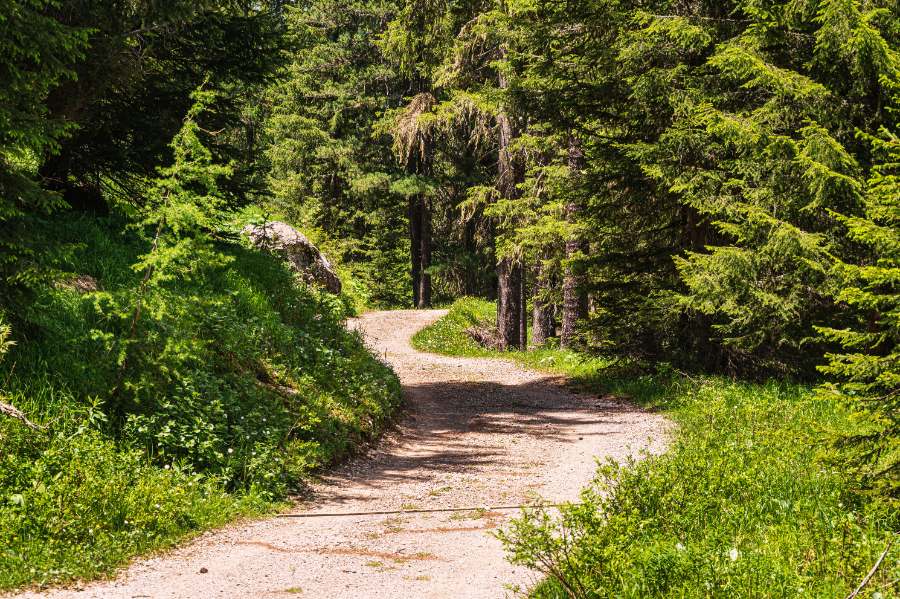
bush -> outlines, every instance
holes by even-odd
[[[753,385],[710,379],[694,385],[684,381],[666,385],[662,406],[671,410],[680,427],[667,453],[635,463],[601,465],[594,483],[582,492],[582,503],[567,506],[557,515],[539,511],[527,513],[501,535],[513,561],[542,571],[549,578],[533,592],[533,597],[845,597],[867,572],[890,541],[898,525],[897,514],[853,492],[852,478],[838,467],[826,465],[820,458],[827,448],[819,441],[824,430],[845,425],[848,417],[836,403],[821,402],[806,388],[775,384]],[[866,590],[883,592],[900,572],[896,560],[888,560]],[[625,384],[619,390],[633,392],[637,386]]]
[[[367,351],[358,335],[345,329],[346,302],[298,283],[287,265],[238,243],[218,241],[215,250],[227,258],[218,265],[200,269],[191,277],[168,280],[143,298],[143,309],[131,336],[132,310],[141,275],[130,267],[147,246],[138,236],[124,233],[121,221],[69,217],[46,223],[39,233],[75,249],[59,263],[45,265],[95,277],[101,290],[81,294],[66,282],[39,289],[30,308],[9,316],[18,342],[6,359],[12,367],[4,378],[13,403],[46,430],[32,433],[12,419],[0,419],[0,538],[12,540],[0,556],[0,588],[90,576],[106,571],[129,556],[244,513],[257,513],[299,488],[310,473],[347,455],[360,443],[376,436],[390,420],[400,401],[400,384],[393,373]],[[123,338],[131,341],[126,355],[121,351]]]

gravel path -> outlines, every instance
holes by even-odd
[[[458,359],[419,353],[409,346],[410,335],[443,315],[443,311],[370,312],[351,324],[362,331],[369,345],[392,365],[402,380],[409,410],[397,429],[368,454],[327,475],[316,486],[312,500],[293,509],[294,514],[321,514],[522,504],[539,495],[552,502],[577,499],[578,490],[591,479],[597,457],[623,458],[642,449],[662,450],[666,420],[615,400],[577,396],[561,387],[553,377],[526,370],[508,361],[489,359]],[[208,533],[170,553],[134,563],[114,581],[20,597],[163,598],[299,597],[320,598],[492,598],[509,596],[535,582],[535,573],[507,564],[499,542],[489,533],[516,513],[483,511],[442,513],[268,519]]]

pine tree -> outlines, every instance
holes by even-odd
[[[173,156],[171,165],[158,168],[158,175],[148,192],[139,229],[149,233],[149,249],[132,268],[143,274],[140,283],[132,296],[112,310],[123,319],[124,329],[116,338],[105,335],[117,352],[118,376],[111,396],[118,400],[114,408],[120,417],[140,401],[135,394],[152,392],[153,386],[133,382],[154,371],[152,364],[157,357],[150,352],[138,350],[159,343],[167,345],[166,339],[144,339],[144,332],[152,329],[141,325],[148,318],[159,320],[166,316],[170,302],[166,301],[167,286],[174,281],[202,277],[210,270],[226,265],[230,259],[215,247],[214,236],[221,228],[227,215],[222,183],[233,174],[232,166],[218,164],[204,139],[211,136],[201,125],[199,120],[208,113],[216,98],[216,92],[199,89],[191,95],[194,102],[186,116],[182,127],[170,144]],[[176,353],[185,349],[172,346],[162,353]],[[153,335],[160,335],[159,329],[153,329]]]
[[[44,13],[60,4],[49,0],[9,0],[0,4],[0,290],[1,304],[11,299],[11,285],[39,275],[28,267],[31,251],[28,230],[28,218],[58,209],[63,204],[58,196],[41,190],[36,171],[44,155],[59,152],[61,140],[71,131],[71,124],[48,113],[46,102],[48,96],[57,85],[74,76],[73,64],[83,53],[87,37],[86,31],[64,26]]]
[[[845,224],[850,238],[871,250],[871,259],[856,263],[838,260],[831,273],[841,285],[836,299],[854,309],[859,317],[855,326],[844,328],[823,327],[818,330],[828,339],[841,345],[844,352],[828,354],[829,363],[819,368],[834,381],[822,387],[822,394],[835,395],[852,405],[858,417],[859,429],[842,438],[842,443],[850,448],[853,459],[864,468],[864,485],[886,496],[896,503],[900,502],[900,137],[896,129],[892,132],[884,130],[880,137],[872,137],[873,153],[879,158],[868,181],[865,197],[865,214],[860,216],[836,215]]]
[[[281,80],[270,89],[272,112],[266,127],[272,142],[267,153],[272,166],[270,181],[275,209],[327,240],[338,261],[351,264],[357,277],[370,289],[372,302],[393,305],[410,305],[409,241],[406,198],[418,194],[420,179],[405,176],[403,166],[396,163],[389,128],[385,123],[385,114],[401,107],[406,86],[382,52],[379,41],[398,9],[395,2],[338,2],[334,0],[320,0],[285,9],[291,49]]]

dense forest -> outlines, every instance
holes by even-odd
[[[132,556],[239,515],[262,513],[302,485],[303,477],[342,458],[385,428],[401,402],[398,380],[342,322],[368,308],[429,308],[472,296],[490,301],[465,323],[447,335],[474,335],[482,345],[468,352],[568,352],[587,362],[602,358],[610,377],[659,376],[801,386],[816,405],[832,405],[847,417],[812,432],[818,458],[845,473],[840,496],[877,520],[867,556],[898,531],[900,484],[900,6],[895,0],[232,0],[0,0],[0,538],[0,589],[94,576]],[[280,220],[301,229],[335,262],[342,293],[297,284],[287,266],[251,249],[240,232],[244,225]],[[615,593],[613,579],[574,591],[559,574],[561,596],[675,596],[674,586]],[[539,550],[507,538],[520,562],[540,568]],[[545,522],[520,522],[520,534],[554,542]],[[141,522],[142,537],[123,532],[120,521]],[[84,541],[104,526],[103,542]],[[599,523],[573,522],[594,533]]]

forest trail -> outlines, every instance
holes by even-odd
[[[393,366],[403,383],[408,409],[399,425],[369,453],[326,475],[315,486],[312,498],[294,507],[292,514],[319,514],[512,505],[530,502],[536,494],[552,502],[577,499],[579,489],[592,478],[596,457],[622,459],[643,449],[662,450],[667,420],[616,400],[579,396],[561,387],[555,377],[530,371],[503,359],[451,358],[416,352],[408,343],[413,333],[444,315],[444,311],[370,312],[350,324],[362,331],[370,347]],[[20,597],[153,598],[305,597],[310,598],[494,598],[512,595],[514,588],[528,588],[536,574],[506,563],[500,543],[490,533],[516,514],[515,510],[301,518],[275,518],[240,524],[206,534],[174,551],[134,563],[115,580]]]

